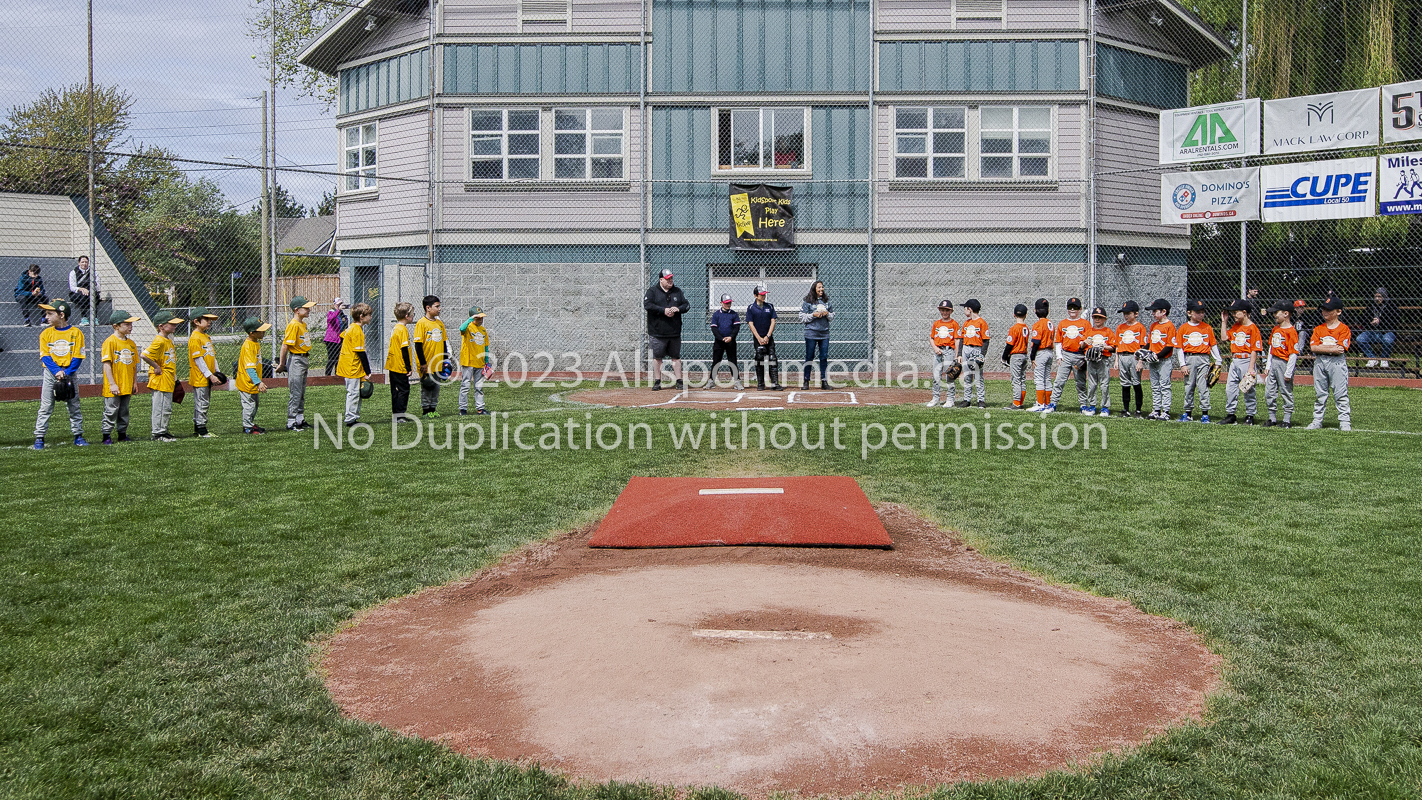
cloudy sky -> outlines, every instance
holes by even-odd
[[[251,5],[244,0],[94,0],[95,83],[120,86],[134,98],[131,144],[158,145],[180,156],[207,161],[261,163],[261,92],[267,88],[266,50],[246,35]],[[8,23],[0,28],[0,106],[7,110],[34,101],[43,90],[87,81],[85,0],[15,0]],[[277,139],[278,165],[333,169],[335,165],[334,113],[322,103],[286,90],[278,92]],[[261,182],[253,170],[187,165],[183,168],[217,181],[231,204],[244,209],[258,200]],[[285,174],[278,179],[303,204],[314,205],[335,183],[328,176]]]

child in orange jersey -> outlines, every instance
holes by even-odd
[[[1019,409],[1024,408],[1027,372],[1029,363],[1028,351],[1030,340],[1030,331],[1025,321],[1028,308],[1023,304],[1017,304],[1014,308],[1014,323],[1007,336],[1002,356],[1002,363],[1009,369],[1012,385],[1012,399],[1010,408]]]
[[[1183,409],[1179,421],[1184,422],[1192,421],[1193,408],[1197,395],[1202,413],[1200,422],[1208,424],[1211,401],[1208,380],[1211,364],[1220,365],[1222,361],[1213,327],[1204,321],[1205,305],[1202,300],[1193,300],[1187,304],[1188,321],[1178,329],[1180,367],[1185,375]]]
[[[1159,421],[1169,421],[1172,407],[1172,377],[1175,352],[1179,346],[1178,335],[1175,325],[1168,317],[1172,305],[1163,298],[1158,298],[1146,309],[1152,312],[1153,321],[1148,333],[1148,345],[1142,356],[1149,366],[1152,389],[1152,412],[1148,418]]]
[[[1292,428],[1291,417],[1294,409],[1293,380],[1301,345],[1299,334],[1292,320],[1293,305],[1281,299],[1270,308],[1276,323],[1270,337],[1270,344],[1265,369],[1265,399],[1269,418],[1262,426]],[[1277,420],[1276,411],[1282,411],[1282,420]]]
[[[932,383],[933,397],[926,405],[932,407],[939,405],[940,397],[944,398],[942,403],[944,407],[954,407],[956,397],[956,381],[947,381],[946,394],[940,391],[943,373],[949,365],[957,361],[958,357],[959,327],[957,322],[951,319],[954,306],[950,300],[942,300],[938,305],[940,318],[933,321],[930,331],[930,338],[934,352]]]
[[[965,309],[967,318],[959,328],[960,356],[963,366],[964,399],[958,404],[962,407],[966,407],[972,402],[972,395],[976,392],[978,408],[986,408],[985,395],[985,386],[982,374],[985,349],[990,345],[990,336],[988,324],[980,315],[981,305],[977,299],[969,299],[960,305]]]
[[[1141,384],[1141,362],[1137,355],[1146,342],[1146,329],[1138,320],[1140,308],[1136,302],[1128,300],[1124,302],[1119,312],[1124,316],[1125,321],[1116,327],[1117,349],[1116,367],[1121,385],[1122,401],[1121,416],[1128,417],[1132,415],[1130,408],[1130,396],[1133,388],[1135,399],[1135,416],[1143,418],[1143,388]]]
[[[1228,315],[1232,316],[1232,321],[1222,312],[1222,329],[1227,321],[1231,321],[1226,333],[1232,355],[1226,386],[1226,416],[1219,424],[1235,424],[1241,383],[1249,375],[1257,376],[1257,354],[1263,352],[1263,340],[1261,332],[1251,319],[1254,307],[1248,299],[1236,299],[1228,308]],[[1247,392],[1243,392],[1246,412],[1244,424],[1252,426],[1257,408],[1257,391],[1252,385]]]
[[[1100,306],[1092,308],[1091,321],[1085,335],[1084,347],[1088,353],[1094,348],[1101,348],[1101,359],[1093,361],[1089,357],[1084,364],[1088,386],[1086,397],[1082,413],[1086,415],[1110,416],[1109,403],[1109,379],[1111,359],[1116,343],[1115,332],[1108,326],[1106,309]]]
[[[1330,296],[1321,305],[1323,323],[1315,327],[1310,338],[1310,349],[1316,355],[1313,369],[1315,400],[1314,418],[1307,429],[1314,430],[1322,428],[1328,396],[1331,388],[1337,412],[1340,430],[1351,431],[1351,413],[1348,392],[1348,374],[1345,355],[1351,344],[1351,329],[1339,319],[1343,304],[1338,298]]]
[[[1053,388],[1045,412],[1054,412],[1067,379],[1074,376],[1080,409],[1085,413],[1089,404],[1087,398],[1087,382],[1084,367],[1085,333],[1091,323],[1081,316],[1082,300],[1074,297],[1067,300],[1067,317],[1057,324],[1055,332],[1055,354],[1058,362]]]
[[[1033,365],[1033,379],[1036,396],[1036,402],[1030,411],[1043,411],[1050,401],[1055,357],[1055,326],[1048,318],[1050,311],[1049,300],[1040,297],[1035,303],[1035,313],[1038,318],[1031,328],[1029,344],[1029,360]]]

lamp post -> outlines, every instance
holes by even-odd
[[[235,280],[241,277],[241,272],[230,272],[229,281],[229,304],[233,309],[235,314]]]

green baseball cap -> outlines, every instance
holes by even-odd
[[[295,296],[290,301],[289,305],[291,310],[295,310],[299,308],[312,308],[317,304],[313,301],[309,301],[303,296]]]
[[[270,329],[270,324],[264,323],[257,317],[249,317],[244,320],[243,325],[244,331],[248,333],[259,332],[264,332]]]
[[[472,319],[472,317],[484,316],[486,312],[480,306],[474,305],[469,310],[469,315]]]
[[[43,303],[38,307],[47,311],[54,311],[59,313],[67,319],[72,315],[72,306],[67,300],[54,300],[47,304]]]
[[[187,320],[183,317],[178,315],[174,312],[164,312],[155,320],[156,324],[181,324]]]
[[[189,318],[194,320],[202,318],[206,318],[216,320],[220,318],[218,315],[210,313],[206,307],[198,306],[191,309]]]
[[[135,322],[140,318],[128,312],[120,310],[116,310],[110,316],[108,324],[113,325]]]

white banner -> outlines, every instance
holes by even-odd
[[[1336,219],[1375,216],[1377,158],[1367,157],[1326,161],[1265,166],[1261,168],[1261,180],[1264,193],[1263,220],[1269,222],[1321,219]]]
[[[1169,173],[1161,175],[1161,220],[1163,224],[1188,224],[1213,220],[1230,222],[1260,219],[1259,168],[1191,172]]]
[[[1260,101],[1256,98],[1214,105],[1162,111],[1159,116],[1159,151],[1160,163],[1165,164],[1234,158],[1260,154]]]
[[[1263,106],[1264,133],[1262,150],[1265,154],[1301,152],[1377,145],[1379,141],[1378,120],[1379,89],[1375,88],[1264,101]]]
[[[1388,143],[1422,140],[1422,80],[1383,86],[1382,88],[1383,142]]]
[[[1422,214],[1422,152],[1380,155],[1379,189],[1380,213],[1384,215],[1413,214]]]

